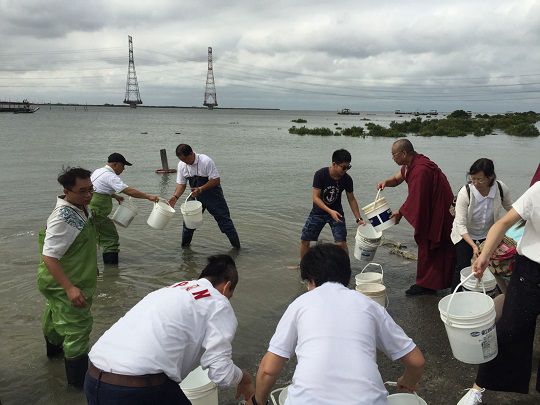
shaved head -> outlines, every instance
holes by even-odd
[[[399,139],[393,143],[393,150],[396,151],[403,151],[407,153],[408,154],[414,153],[414,148],[411,142],[407,139]]]

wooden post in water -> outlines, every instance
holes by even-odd
[[[166,149],[161,149],[160,151],[160,155],[162,164],[162,168],[161,169],[157,169],[155,172],[159,174],[170,173],[174,173],[178,170],[169,168],[167,156]]]

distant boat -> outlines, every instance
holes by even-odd
[[[33,113],[39,110],[39,107],[33,107],[26,99],[21,102],[10,102],[0,101],[0,112],[9,112],[17,114],[22,113]]]
[[[349,109],[349,108],[345,108],[340,111],[337,112],[337,114],[342,115],[358,115],[361,113],[357,112],[354,112]]]

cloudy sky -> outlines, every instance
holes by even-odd
[[[213,47],[215,81],[219,107],[266,107],[288,109],[335,110],[346,106],[356,110],[453,110],[459,108],[476,111],[540,111],[540,0],[433,0],[429,1],[399,0],[284,1],[236,0],[134,0],[130,1],[110,0],[0,0],[0,100],[27,98],[35,102],[121,103],[124,98],[128,64],[128,34],[133,37],[135,66],[142,100],[145,105],[201,106],[203,101],[207,69],[207,47]]]

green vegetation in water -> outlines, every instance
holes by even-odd
[[[307,123],[307,120],[300,118],[295,119],[291,120],[291,122],[298,123]]]
[[[392,121],[388,128],[368,121],[364,128],[355,126],[344,129],[337,127],[335,132],[328,128],[317,128],[309,129],[304,126],[300,128],[293,127],[289,129],[289,133],[303,135],[340,136],[363,137],[367,136],[378,137],[389,137],[393,138],[404,137],[410,134],[429,137],[434,136],[459,137],[468,135],[483,136],[491,134],[496,130],[500,130],[511,136],[528,137],[535,137],[540,136],[540,132],[534,124],[540,120],[540,114],[532,111],[520,113],[511,113],[491,115],[485,114],[479,114],[474,117],[469,113],[463,110],[457,110],[449,114],[446,118],[425,120],[420,117],[413,118],[409,121],[400,122]]]
[[[290,134],[295,134],[303,136],[303,135],[307,135],[330,136],[337,136],[342,135],[338,132],[334,133],[331,129],[322,127],[320,128],[306,128],[305,126],[299,127],[293,126],[288,130]]]

